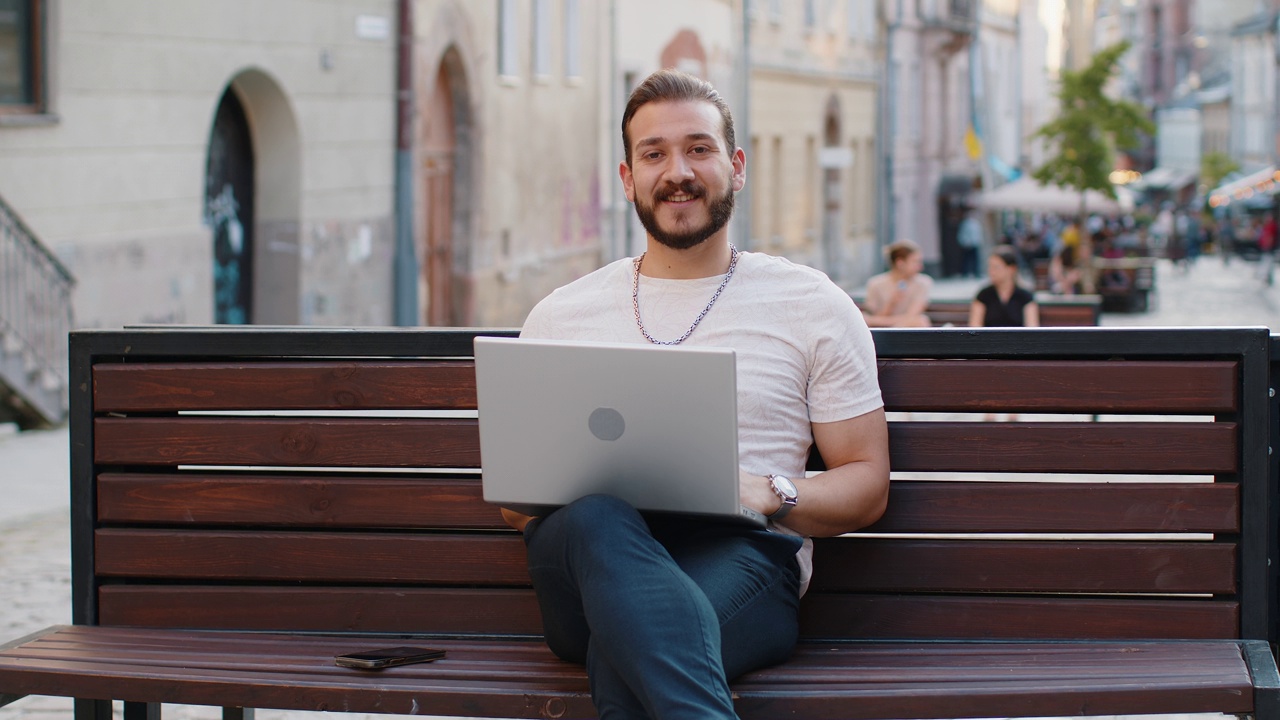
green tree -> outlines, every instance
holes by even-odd
[[[1106,87],[1118,68],[1119,60],[1131,46],[1126,40],[1097,52],[1087,67],[1077,71],[1063,69],[1057,96],[1060,106],[1058,116],[1038,129],[1034,136],[1044,140],[1052,156],[1032,173],[1037,182],[1072,188],[1080,193],[1079,225],[1081,242],[1077,263],[1090,263],[1092,255],[1090,239],[1085,231],[1085,192],[1096,190],[1114,199],[1117,194],[1108,176],[1114,168],[1115,147],[1133,147],[1139,142],[1139,132],[1151,134],[1156,130],[1142,107],[1134,103],[1110,97],[1106,94]],[[1082,273],[1085,292],[1093,292],[1095,282],[1093,272]]]
[[[1227,175],[1239,170],[1240,166],[1230,156],[1221,152],[1216,151],[1204,154],[1201,160],[1200,181],[1211,190],[1217,187]]]

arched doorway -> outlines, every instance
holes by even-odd
[[[470,218],[471,109],[461,59],[456,49],[450,48],[443,56],[434,75],[429,104],[424,113],[424,132],[420,148],[420,184],[423,202],[423,228],[420,297],[426,324],[434,326],[469,325],[472,316],[469,248]]]
[[[214,322],[220,324],[245,324],[251,321],[253,309],[254,205],[254,153],[249,127],[244,108],[236,92],[228,86],[218,105],[209,142],[206,170],[205,195],[205,219],[213,232]]]
[[[276,79],[261,70],[249,68],[237,73],[226,85],[214,112],[206,160],[204,218],[212,232],[214,261],[214,321],[220,323],[296,324],[301,319],[300,273],[301,153],[297,121],[290,102]]]
[[[824,269],[832,280],[839,281],[843,264],[841,221],[842,184],[841,179],[841,169],[846,163],[842,162],[845,153],[842,149],[840,114],[838,100],[834,96],[829,99],[825,115],[824,134],[824,154],[819,165],[823,166],[822,213],[822,249]]]

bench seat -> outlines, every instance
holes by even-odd
[[[589,717],[593,712],[582,667],[557,660],[541,641],[387,637],[383,635],[322,635],[64,626],[53,628],[0,653],[0,680],[6,688],[30,694],[56,694],[70,679],[84,694],[157,702],[326,711],[506,717]],[[877,642],[805,642],[785,665],[748,674],[735,683],[736,708],[742,718],[776,717],[776,703],[784,702],[788,715],[810,718],[882,718],[990,717],[1017,709],[1022,715],[1249,712],[1255,707],[1249,653],[1271,653],[1262,641],[1006,642]],[[397,644],[427,645],[448,651],[444,660],[371,672],[335,667],[331,658],[339,653]],[[1262,684],[1277,686],[1274,676]]]

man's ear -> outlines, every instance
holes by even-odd
[[[745,152],[739,146],[735,151],[732,157],[733,174],[732,179],[734,192],[742,190],[745,185],[746,179],[746,163]]]
[[[635,195],[634,180],[631,169],[626,161],[622,161],[619,166],[619,173],[627,200],[630,202],[635,202]]]

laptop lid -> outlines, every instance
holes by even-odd
[[[527,514],[541,514],[589,494],[604,493],[623,498],[641,510],[687,513],[741,519],[744,511],[739,502],[735,351],[726,348],[680,347],[476,337],[475,350],[484,500]],[[755,525],[765,522],[758,513],[746,511]]]

